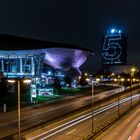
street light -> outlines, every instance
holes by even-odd
[[[115,76],[115,73],[111,73],[111,76]]]
[[[134,76],[134,72],[137,70],[134,68],[131,69],[131,74],[130,83],[131,81],[130,85],[130,89],[131,91],[130,90],[131,94],[131,109],[132,107],[132,77]]]
[[[117,82],[118,84],[118,89],[117,87],[118,91],[117,95],[118,99],[118,117],[120,116],[120,105],[119,104],[120,103],[119,99],[120,101],[119,96],[119,89],[120,85],[119,87],[120,82],[119,84],[120,80],[120,78],[119,80],[120,76],[117,76],[117,78],[114,78],[114,82]]]
[[[81,76],[79,76],[78,78],[80,81],[81,77]]]
[[[17,81],[18,83],[18,140],[22,139],[21,138],[21,135],[20,137],[21,134],[20,135],[21,130],[20,119],[21,121],[20,117],[21,119],[21,115],[19,114],[21,114],[20,107],[20,84],[21,80],[19,79],[17,80],[12,80],[8,80],[9,83],[15,83]],[[31,83],[31,79],[26,79],[22,81],[24,82],[22,83],[29,83],[27,84]]]
[[[86,73],[83,75],[87,76],[89,74]]]
[[[123,78],[121,78],[121,82],[124,82],[126,80]]]

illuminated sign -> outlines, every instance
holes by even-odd
[[[124,64],[126,63],[127,55],[126,41],[126,37],[120,33],[113,33],[116,31],[112,29],[110,34],[108,34],[105,36],[102,50],[102,58],[103,64],[110,64],[108,65],[120,64],[118,65]]]
[[[44,96],[53,95],[53,88],[48,88],[44,89],[38,89],[38,94]]]

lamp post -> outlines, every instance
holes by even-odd
[[[140,87],[140,80],[138,78],[139,85]],[[140,101],[140,93],[139,95],[139,103]]]
[[[94,132],[94,125],[93,127],[94,119],[93,111],[94,105],[94,81],[92,79],[92,135]]]
[[[20,95],[21,97],[20,92],[21,94],[20,89],[20,81],[21,83],[20,79],[17,80],[18,86],[18,113],[17,111],[18,115],[18,140],[22,139],[21,138],[21,126],[20,122],[21,118],[21,112],[20,107],[21,109],[20,104]],[[22,81],[25,83],[29,83],[28,84],[32,81],[30,79],[26,79]],[[9,83],[14,83],[17,81],[15,80],[8,80]]]
[[[91,82],[92,90],[92,102],[91,100],[92,104],[92,116],[91,118],[92,120],[91,119],[92,123],[91,126],[92,124],[91,128],[92,126],[91,131],[92,135],[94,132],[94,113],[93,115],[94,107],[94,82],[92,78]],[[91,80],[87,78],[86,81],[87,81]]]
[[[20,112],[21,114],[20,107],[20,80],[18,80],[18,140],[20,140],[21,136],[20,138],[20,127],[21,129],[20,124]]]
[[[138,86],[140,86],[140,80],[138,79],[137,78]],[[140,93],[139,95],[139,103],[140,101]]]
[[[118,76],[118,117],[120,117],[120,106],[119,102],[120,104],[119,93],[119,86],[120,88],[119,84],[121,84],[119,82],[120,76]]]
[[[133,104],[132,99],[132,83],[133,85],[132,80],[132,78],[134,75],[135,70],[136,72],[135,68],[133,68],[131,69],[131,73],[130,77],[131,75],[130,82],[130,86],[131,98],[131,109],[133,105],[132,102]]]

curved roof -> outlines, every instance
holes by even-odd
[[[0,34],[0,42],[1,50],[10,50],[8,51],[17,50],[28,50],[37,49],[54,48],[64,48],[77,49],[87,51],[93,53],[93,51],[89,49],[83,48],[79,46],[67,44],[54,42],[50,42],[41,40],[34,39],[22,37],[10,35]]]
[[[31,55],[45,54],[44,55],[45,57],[43,61],[54,68],[59,69],[69,70],[74,68],[75,69],[78,71],[79,71],[79,67],[86,61],[89,56],[93,54],[93,51],[92,51],[88,49],[82,48],[78,46],[70,45],[59,43],[50,42],[31,39],[19,37],[8,35],[0,35],[0,58],[9,58],[25,57]]]

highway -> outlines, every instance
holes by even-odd
[[[129,138],[129,139],[134,140],[139,140],[140,138],[140,119],[139,122],[136,128],[132,134]]]
[[[97,138],[95,139],[97,140],[101,139],[102,140],[119,140],[117,139],[122,140],[140,140],[140,106],[136,106],[138,107],[136,108],[129,113],[128,115],[124,117],[118,122],[109,130],[104,135],[100,136]]]
[[[43,126],[40,124],[44,124],[47,125],[44,123],[48,122],[47,124],[52,121],[49,120],[53,120],[56,119],[59,117],[72,111],[78,110],[78,109],[87,105],[91,104],[91,96],[84,96],[71,100],[66,101],[68,102],[61,102],[53,104],[51,104],[48,106],[42,106],[38,108],[34,108],[30,107],[24,108],[21,110],[21,131],[29,129],[31,129],[31,131],[35,131],[32,129],[35,128],[38,126]],[[1,113],[0,118],[0,139],[1,139],[9,135],[13,134],[17,132],[17,111],[16,110],[9,112],[5,113]],[[97,101],[105,98],[112,95],[116,94],[118,91],[118,89],[113,90],[107,91],[95,95],[95,101]],[[101,105],[96,106],[95,110],[105,105],[105,103],[99,104]],[[78,114],[70,116],[70,119],[79,116],[79,114],[77,115]],[[87,114],[84,112],[90,112],[86,110],[87,111],[80,113],[83,114]],[[122,91],[124,91],[123,90],[122,86],[119,90]],[[140,90],[139,89],[135,91],[136,93]],[[107,101],[110,102],[114,102],[114,100],[110,100],[112,101]],[[52,124],[51,127],[54,127]],[[61,122],[62,124],[65,122]],[[64,118],[59,118],[62,119]],[[90,117],[89,115],[88,117]],[[66,121],[68,121],[67,119]],[[50,128],[49,129],[50,131]]]
[[[52,128],[51,127],[53,126],[46,126],[38,130],[25,135],[24,138],[28,139],[29,140],[43,140],[47,139],[52,140],[62,140],[64,139],[69,140],[73,139],[74,140],[78,140],[82,138],[84,136],[91,132],[91,112],[88,113],[77,118],[67,122],[60,125],[57,125],[58,123]],[[95,111],[94,112],[94,129],[100,128],[102,125],[114,119],[118,116],[118,102],[114,102],[99,109]],[[132,98],[128,97],[123,99],[119,102],[120,105],[120,109],[122,112],[127,109],[129,108],[130,104],[129,100]],[[139,94],[132,96],[134,103],[138,101],[137,98],[139,98]]]
[[[21,111],[21,131],[32,127],[37,126],[45,122],[49,122],[49,121],[59,117],[70,112],[85,106],[91,104],[91,95],[86,95],[88,96],[75,96],[78,98],[71,99],[71,96],[70,99],[65,101],[63,100],[60,102],[55,103],[38,107],[30,107],[22,108]],[[3,113],[1,113],[0,118],[0,139],[1,139],[9,135],[13,134],[17,132],[17,110],[14,110],[9,112]],[[96,101],[104,98],[113,94],[116,94],[117,90],[117,89],[113,90],[105,91],[95,95],[95,99]],[[120,90],[123,90],[121,87]]]

